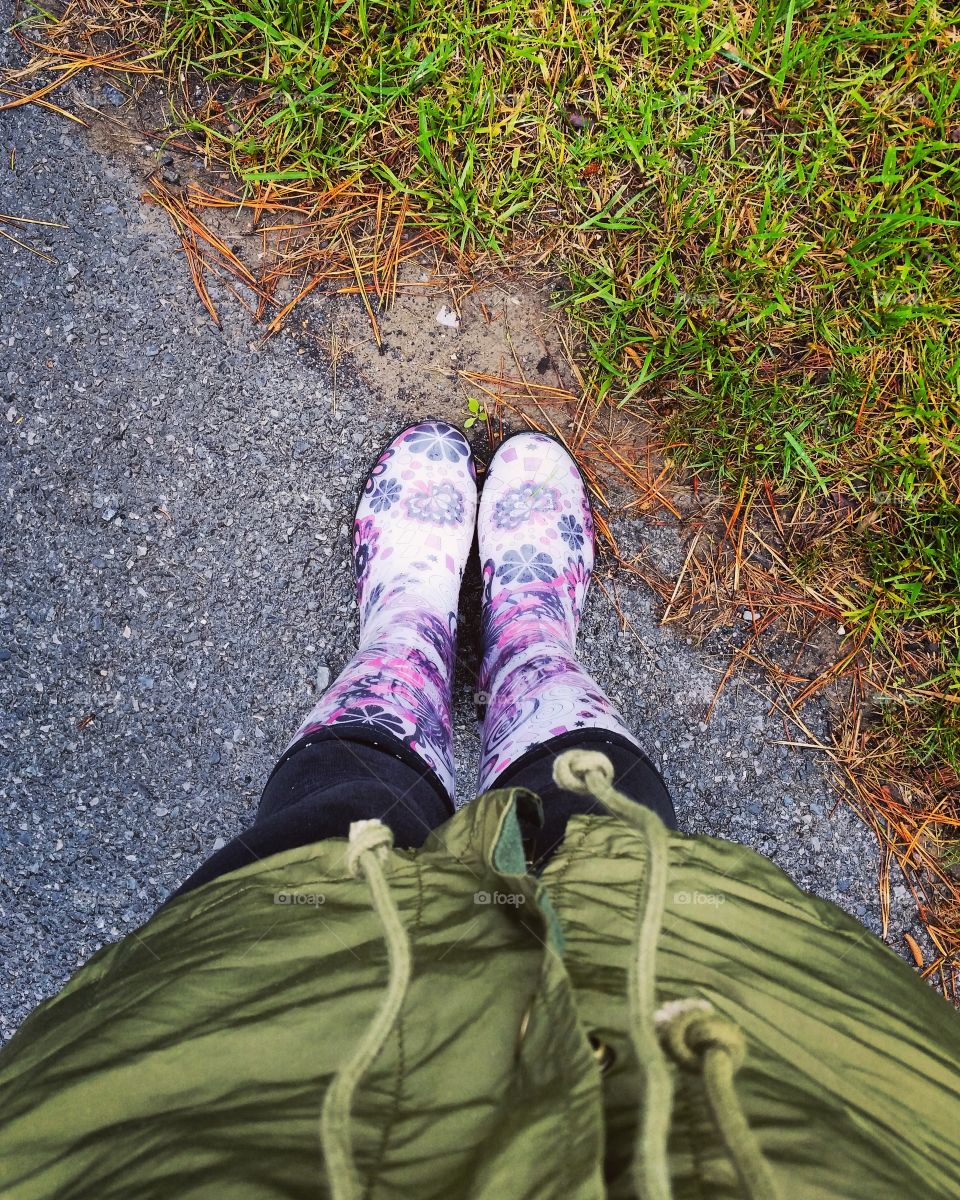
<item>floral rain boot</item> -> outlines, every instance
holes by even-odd
[[[406,429],[389,444],[369,474],[354,522],[353,555],[360,620],[359,650],[305,720],[293,742],[322,728],[334,735],[374,743],[396,751],[398,743],[427,763],[451,798],[455,790],[450,707],[455,648],[455,631],[459,586],[472,541],[477,502],[476,473],[469,445],[461,432],[443,422],[427,422]]]
[[[479,550],[483,573],[482,662],[479,680],[480,702],[484,706],[479,791],[484,791],[525,752],[576,729],[608,730],[637,744],[607,697],[576,660],[575,641],[594,560],[594,530],[589,501],[576,462],[558,442],[540,433],[521,433],[506,440],[494,455],[482,492],[478,521]]]

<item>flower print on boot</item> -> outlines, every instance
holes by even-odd
[[[458,592],[472,541],[477,502],[475,469],[469,445],[461,432],[442,422],[426,422],[406,429],[385,448],[368,476],[354,522],[353,556],[360,621],[359,650],[309,715],[293,741],[324,727],[350,737],[382,742],[398,741],[428,764],[449,796],[455,791],[450,707]]]
[[[487,790],[508,767],[530,749],[578,728],[605,729],[634,741],[614,707],[576,659],[576,637],[594,562],[594,528],[588,497],[575,461],[557,441],[539,433],[522,433],[506,440],[494,455],[483,488],[478,517],[478,537],[484,584],[482,620],[483,655],[478,688],[483,708],[482,743],[479,790]]]

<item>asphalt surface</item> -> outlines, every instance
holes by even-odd
[[[26,108],[0,114],[0,211],[64,223],[25,234],[53,263],[0,239],[0,376],[2,387],[3,572],[0,582],[0,943],[3,959],[0,1035],[7,1037],[34,1005],[57,989],[100,945],[137,928],[202,859],[251,822],[262,785],[276,757],[325,682],[352,654],[356,624],[348,556],[350,518],[358,488],[376,451],[409,417],[342,365],[336,406],[326,368],[293,341],[279,336],[260,350],[243,311],[232,309],[221,334],[201,311],[168,225],[140,202],[135,171],[93,150],[82,131],[48,112]],[[642,586],[623,578],[607,582],[632,624],[622,631],[609,598],[595,588],[582,631],[583,656],[663,770],[685,828],[733,839],[766,852],[802,885],[880,929],[873,837],[836,798],[824,765],[812,752],[791,748],[757,678],[728,684],[709,724],[703,716],[727,661],[721,645],[708,652],[658,624],[658,607]],[[468,631],[457,689],[462,798],[469,798],[478,744],[469,704],[474,646]],[[920,937],[907,893],[897,886],[889,941],[899,946],[905,928]],[[616,525],[627,547],[662,537],[638,520]],[[457,416],[463,401],[450,401],[418,416]],[[807,715],[814,731],[826,735],[825,717],[814,710]]]

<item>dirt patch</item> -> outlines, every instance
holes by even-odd
[[[311,303],[295,328],[319,350],[331,365],[341,359],[366,386],[386,403],[414,415],[432,414],[461,422],[469,418],[469,397],[485,398],[465,375],[526,377],[568,389],[572,381],[555,319],[549,308],[549,289],[536,282],[520,278],[480,283],[464,296],[458,287],[432,283],[439,276],[427,262],[406,272],[394,304],[377,314],[383,344],[378,348],[362,305],[350,298],[321,298]],[[572,415],[568,413],[565,425],[572,430]],[[415,284],[431,285],[413,291]]]
[[[411,414],[427,413],[462,422],[469,418],[468,401],[472,395],[483,405],[484,398],[466,376],[515,377],[569,391],[577,386],[551,299],[558,280],[545,270],[512,271],[486,261],[472,274],[434,248],[401,265],[391,297],[371,297],[372,317],[356,295],[354,284],[320,286],[295,307],[284,327],[309,352],[317,353],[331,370],[335,386],[346,375],[356,376],[382,403]],[[121,95],[113,84],[74,87],[71,99],[88,123],[89,142],[98,152],[122,159],[147,192],[154,181],[189,203],[189,187],[218,188],[223,179],[180,142],[165,137],[168,114],[163,91],[155,82],[150,82],[116,106]],[[264,234],[262,217],[227,207],[203,213],[203,222],[257,278],[277,255],[277,238]],[[238,282],[213,276],[205,281],[219,313],[238,303],[255,311],[258,297]],[[574,430],[574,416],[531,390],[528,406],[559,431]],[[276,332],[268,328],[271,318],[297,295],[296,281],[287,278],[274,293],[272,308],[262,313],[265,340]],[[150,224],[158,230],[167,222],[155,207]]]

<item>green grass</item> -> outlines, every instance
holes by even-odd
[[[844,495],[874,515],[858,526],[856,550],[872,581],[852,622],[868,623],[880,643],[915,628],[941,650],[933,687],[960,693],[960,365],[960,24],[930,0],[869,0],[720,2],[556,0],[462,3],[455,0],[348,0],[338,5],[290,0],[165,0],[149,35],[160,58],[178,72],[190,68],[208,81],[210,101],[182,114],[184,124],[249,185],[306,179],[328,184],[360,171],[410,195],[456,245],[498,253],[532,240],[552,248],[568,282],[557,296],[589,347],[597,387],[613,402],[659,412],[675,454],[700,473],[736,490],[745,478],[805,489],[828,508]],[[960,752],[954,706],[924,706],[921,754],[954,765]]]

